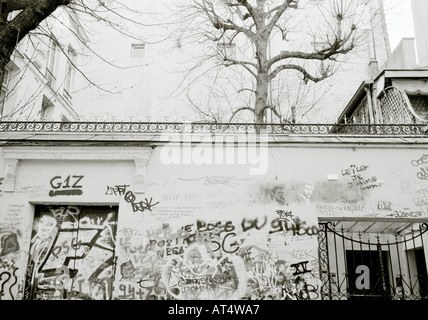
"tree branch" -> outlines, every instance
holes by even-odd
[[[263,110],[263,114],[265,110],[268,109],[272,110],[277,117],[282,120],[282,116],[275,107],[271,106],[272,105],[267,105]]]
[[[299,71],[302,75],[303,73],[305,84],[309,80],[310,80],[316,83],[321,81],[329,77],[331,75],[327,73],[329,72],[323,72],[323,74],[319,77],[315,77],[308,73],[306,69],[303,67],[299,65],[291,64],[284,64],[286,65],[281,65],[274,69],[269,75],[269,81],[270,81],[275,78],[278,74],[280,72],[284,70],[294,70]]]
[[[217,29],[230,30],[238,31],[244,33],[247,37],[253,41],[255,40],[256,34],[249,29],[238,25],[230,19],[226,20],[222,19],[216,12],[211,2],[206,0],[201,4],[195,2],[195,6],[199,7],[199,8],[208,18],[213,27]],[[208,1],[208,6],[206,5]]]
[[[345,47],[346,44],[349,40],[356,28],[353,27],[350,33],[342,40],[336,40],[330,47],[314,52],[290,51],[284,51],[270,59],[266,65],[270,68],[274,64],[282,60],[290,59],[294,58],[296,59],[315,60],[319,60],[323,61],[326,60],[331,59],[336,55],[349,53],[354,47],[354,43],[350,42],[349,46]]]
[[[264,31],[270,34],[273,28],[284,13],[289,7],[291,3],[295,2],[295,0],[285,0],[282,4],[268,11],[267,15],[272,14],[274,11],[275,13],[271,20]]]
[[[242,61],[236,60],[229,58],[225,57],[224,59],[225,63],[223,65],[227,67],[229,67],[233,65],[239,65],[246,69],[254,78],[257,78],[257,76],[255,72],[248,67],[251,66],[257,69],[257,65],[254,63],[246,61]]]
[[[250,107],[242,107],[234,111],[231,117],[230,118],[229,123],[231,123],[233,119],[237,114],[238,113],[242,111],[248,110],[254,113],[252,114],[255,114],[255,109]]]

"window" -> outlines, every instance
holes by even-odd
[[[42,104],[40,114],[40,118],[43,120],[53,120],[54,116],[54,104],[45,96],[43,96]]]
[[[45,76],[47,80],[49,86],[53,86],[55,78],[54,74],[55,70],[56,57],[57,51],[57,44],[56,39],[52,38],[50,42],[50,47],[48,55],[46,70]]]
[[[417,114],[421,117],[425,119],[428,119],[428,96],[426,95],[421,94],[417,95],[412,95],[408,94],[408,97],[413,108]]]
[[[69,46],[68,52],[67,55],[67,60],[65,76],[64,85],[64,96],[67,100],[71,100],[72,96],[72,84],[74,68],[74,65],[76,54],[72,47]]]
[[[61,116],[61,121],[64,122],[70,122],[69,118],[65,115],[63,113]]]
[[[134,57],[144,57],[145,53],[145,44],[143,43],[136,43],[131,45],[131,56]]]
[[[111,300],[114,274],[115,246],[118,207],[111,206],[94,206],[60,205],[51,206],[41,205],[36,207],[33,228],[33,235],[30,244],[28,267],[25,280],[24,299],[29,300],[56,300],[60,299],[85,300]]]
[[[1,86],[0,97],[0,119],[2,115],[7,94],[7,89],[9,81],[9,70],[5,68],[4,71],[4,75],[3,82]]]
[[[236,44],[234,43],[218,43],[217,46],[218,51],[220,60],[235,59],[236,55]]]
[[[311,42],[311,44],[314,50],[319,51],[329,47],[328,43],[324,41],[315,41]]]
[[[98,7],[110,7],[113,3],[113,1],[111,0],[99,0],[98,3]]]

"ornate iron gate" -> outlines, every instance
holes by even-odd
[[[346,229],[340,222],[320,222],[319,241],[319,255],[320,277],[322,282],[321,293],[321,300],[369,300],[373,299],[394,300],[421,300],[428,299],[428,282],[426,257],[428,252],[424,245],[428,238],[428,223],[407,223],[406,227],[398,229],[394,232],[382,233],[375,233],[363,232],[369,228],[361,231]]]

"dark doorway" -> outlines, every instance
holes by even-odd
[[[427,269],[424,251],[423,248],[420,248],[415,250],[415,255],[416,265],[418,277],[420,293],[421,298],[424,299],[428,299],[428,278]]]
[[[389,285],[389,279],[387,263],[388,259],[388,251],[380,251],[347,250],[346,255],[347,271],[349,287],[349,300],[390,300],[390,295],[388,291]],[[368,288],[358,288],[357,284],[357,280],[361,274],[356,272],[358,266],[367,266],[369,272],[368,275],[364,274],[365,276],[369,276],[369,284]]]

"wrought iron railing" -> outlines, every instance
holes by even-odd
[[[5,121],[0,123],[0,132],[49,133],[92,133],[96,134],[109,133],[141,134],[186,133],[210,134],[214,133],[223,134],[247,134],[263,132],[268,134],[289,135],[371,135],[375,136],[382,135],[402,135],[406,136],[413,135],[421,136],[428,135],[428,124],[397,124],[383,125],[345,124],[263,124],[259,125],[255,124],[239,123],[180,123],[176,122],[172,123],[144,122],[25,122]]]

